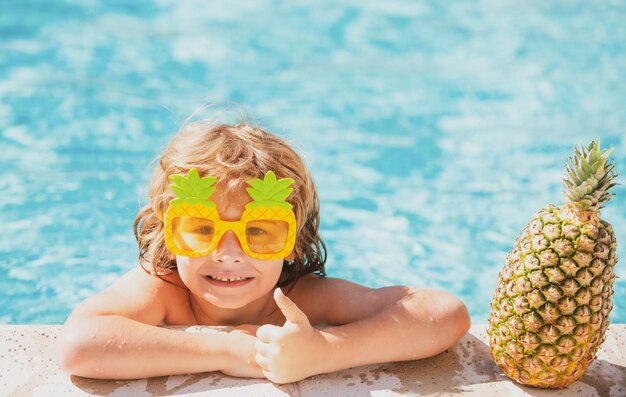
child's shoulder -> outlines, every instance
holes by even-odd
[[[164,309],[164,318],[162,322],[172,325],[186,325],[195,323],[195,318],[190,310],[188,291],[178,274],[175,270],[169,274],[156,276],[149,273],[138,264],[137,266],[131,269],[109,288],[110,290],[129,295],[134,295],[128,297],[139,303],[142,301],[157,301]]]
[[[132,268],[113,284],[110,288],[126,288],[134,286],[136,288],[149,291],[156,294],[175,294],[176,292],[184,289],[184,285],[177,272],[173,271],[168,274],[164,274],[156,275],[150,274],[148,270],[140,265],[138,265]]]
[[[178,271],[174,270],[171,274],[157,276],[147,275],[152,278],[152,282],[156,285],[156,293],[164,303],[166,308],[166,315],[163,322],[169,325],[195,325],[197,322],[190,305],[189,296],[189,291],[179,276]]]
[[[368,305],[377,299],[375,290],[353,282],[338,278],[325,277],[314,274],[307,274],[299,279],[287,295],[307,316],[312,324],[324,323],[328,324],[343,323],[345,319],[357,314],[366,309]]]
[[[370,291],[371,289],[364,286],[344,279],[322,276],[312,273],[301,276],[294,285],[293,290],[294,295],[301,298],[322,300],[329,298],[329,294],[331,295],[331,299],[346,292],[352,292],[355,290],[362,292]]]

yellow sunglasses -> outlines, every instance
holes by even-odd
[[[253,200],[248,203],[239,221],[224,221],[220,217],[214,202],[208,199],[215,190],[214,183],[218,180],[211,176],[200,178],[198,171],[193,167],[186,176],[171,175],[170,179],[174,182],[170,187],[178,197],[169,202],[164,218],[166,248],[176,255],[192,257],[206,256],[215,250],[221,239],[228,230],[232,230],[237,237],[244,252],[251,257],[266,260],[284,258],[292,253],[295,242],[297,226],[295,215],[290,204],[284,200],[294,191],[289,187],[294,181],[290,177],[277,180],[273,171],[268,171],[262,179],[255,178],[246,182],[250,186],[246,190]]]

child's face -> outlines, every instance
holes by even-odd
[[[207,256],[199,257],[176,256],[178,270],[182,281],[194,295],[218,307],[234,309],[243,307],[252,302],[266,296],[272,292],[280,277],[284,259],[265,260],[253,258],[244,253],[238,240],[233,231],[229,230],[223,236],[216,249]],[[227,221],[236,221],[240,219],[250,198],[243,190],[227,196],[219,186],[211,198],[216,203],[220,218]],[[229,279],[246,278],[241,281],[221,281],[214,278]]]

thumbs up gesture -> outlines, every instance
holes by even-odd
[[[297,305],[278,288],[274,292],[274,298],[278,307],[286,318],[284,326],[264,325],[257,329],[256,355],[255,359],[266,378],[276,383],[286,383],[298,381],[312,375],[322,372],[320,368],[323,361],[327,345],[319,330],[312,327],[305,313],[300,310]]]

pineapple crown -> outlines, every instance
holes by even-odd
[[[245,206],[247,209],[251,209],[263,207],[269,208],[274,207],[282,208],[288,210],[292,210],[292,205],[285,201],[288,196],[292,193],[293,189],[288,187],[295,182],[290,178],[285,178],[277,179],[274,171],[269,171],[265,174],[264,179],[255,178],[245,182],[250,186],[246,190],[253,200]]]
[[[295,182],[290,178],[277,179],[274,171],[269,171],[265,174],[264,179],[255,178],[245,182],[250,186],[246,190],[253,200],[246,205],[246,209],[279,207],[288,210],[292,210],[292,205],[285,201],[288,196],[292,193],[293,189],[288,187]],[[169,202],[170,205],[178,205],[185,203],[192,205],[197,204],[203,205],[209,208],[215,207],[215,203],[209,199],[216,189],[214,185],[218,179],[212,176],[200,177],[197,169],[193,168],[188,171],[187,176],[177,175],[170,175],[169,178],[174,183],[169,186],[177,197]]]
[[[564,193],[567,199],[566,202],[575,208],[580,211],[598,212],[610,199],[614,194],[607,192],[617,184],[612,181],[619,175],[613,172],[614,162],[608,163],[608,160],[614,148],[612,147],[604,152],[600,149],[599,142],[593,141],[585,148],[581,143],[580,148],[574,147],[574,153],[568,158],[569,164],[566,163],[566,174],[563,179],[564,185]]]
[[[208,198],[214,193],[216,188],[214,184],[217,180],[217,178],[210,176],[200,178],[197,169],[193,168],[188,171],[187,176],[175,175],[170,175],[169,179],[174,182],[170,187],[178,197],[170,201],[169,205],[179,205],[183,203],[187,203],[191,205],[196,204],[200,204],[210,208],[215,207],[215,203]]]

